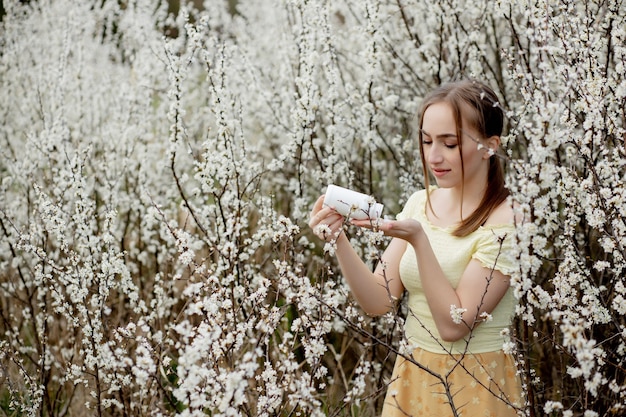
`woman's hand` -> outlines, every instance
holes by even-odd
[[[371,271],[371,265],[366,265],[351,245],[347,237],[343,232],[343,224],[346,219],[332,207],[324,206],[324,196],[320,196],[316,201],[310,214],[309,225],[316,235],[327,242],[335,240],[334,252],[343,275],[357,301],[366,313],[374,316],[388,313],[396,304],[396,300],[401,297],[404,288],[399,275],[399,262],[406,249],[406,242],[399,239],[393,239],[382,256],[385,261],[378,264],[375,272]]]
[[[309,226],[317,236],[325,241],[336,240],[343,231],[342,226],[345,218],[334,209],[323,205],[324,195],[321,195],[317,200],[311,212],[310,217]]]
[[[360,220],[352,219],[350,223],[356,226],[382,231],[387,236],[402,239],[414,246],[417,244],[419,237],[423,231],[421,223],[414,219],[394,220],[381,219],[379,220]]]

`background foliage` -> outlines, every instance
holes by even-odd
[[[167,3],[144,0],[43,0],[26,3],[4,0],[0,36],[0,239],[0,410],[5,415],[211,415],[215,416],[376,415],[401,337],[402,313],[374,319],[360,314],[330,254],[306,227],[311,204],[331,181],[374,195],[392,215],[423,182],[413,129],[421,96],[443,81],[471,77],[484,79],[498,91],[508,117],[503,153],[509,185],[526,219],[518,227],[519,270],[514,279],[520,306],[513,330],[527,391],[529,415],[606,416],[623,414],[626,404],[625,358],[626,154],[626,4],[616,0],[569,1],[275,0],[206,1],[170,10]],[[347,230],[363,257],[373,263],[385,241],[376,234]]]

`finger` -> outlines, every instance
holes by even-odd
[[[336,214],[334,218],[334,228],[335,228],[340,231],[343,229],[343,226],[346,220],[346,219],[343,215],[339,214]]]
[[[375,228],[382,231],[387,231],[393,229],[393,221],[385,219],[378,219],[372,220],[368,219],[362,220],[358,220],[352,219],[350,223],[358,227],[373,229]]]
[[[320,196],[316,201],[310,213],[309,227],[310,226],[312,227],[319,223],[321,219],[325,218],[325,214],[322,212],[323,208],[323,196]]]
[[[322,195],[320,196],[319,196],[315,203],[313,208],[313,212],[317,212],[321,210],[323,208],[323,204],[325,196],[326,195]]]
[[[325,241],[329,241],[337,238],[342,230],[343,221],[343,217],[339,215],[329,215],[318,222],[313,227],[314,233],[320,238]],[[314,221],[310,222],[314,224]]]
[[[309,221],[309,226],[314,229],[318,225],[324,223],[328,225],[336,221],[342,217],[333,210],[327,207],[325,207],[314,213],[311,213],[311,217]]]
[[[310,217],[311,219],[316,215],[320,212],[319,211],[323,208],[323,196],[320,196],[316,201],[313,206],[310,213]]]
[[[353,225],[364,228],[370,228],[371,230],[373,222],[369,220],[363,220],[351,219],[350,222]]]
[[[343,224],[343,218],[341,215],[339,218],[329,225],[329,227],[333,232],[333,234],[335,237],[341,232]]]
[[[331,207],[324,207],[315,215],[320,219],[325,219],[326,222],[329,223],[337,221],[343,221],[344,217],[333,208]]]
[[[377,224],[380,230],[391,230],[394,228],[395,222],[396,221],[385,219],[380,219]]]

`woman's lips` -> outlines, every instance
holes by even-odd
[[[432,174],[437,177],[441,177],[447,174],[450,170],[444,169],[432,169],[430,170],[434,173]]]

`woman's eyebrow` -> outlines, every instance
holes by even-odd
[[[441,134],[434,136],[439,139],[453,138],[457,138],[457,137],[456,133],[445,133]],[[421,133],[432,138],[432,135],[431,135],[427,132],[425,130],[421,129]]]

